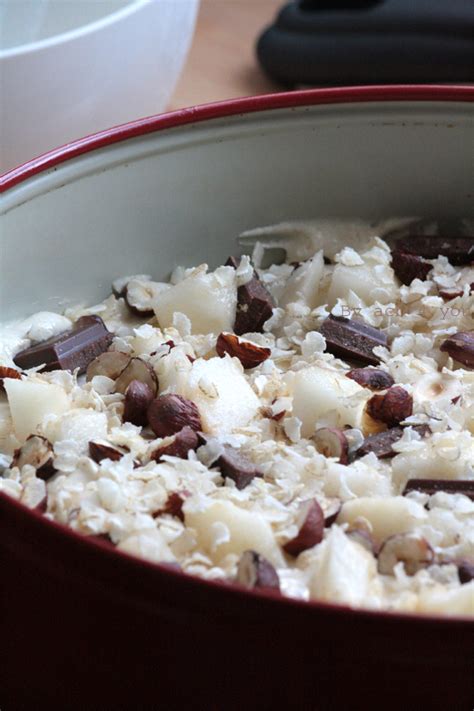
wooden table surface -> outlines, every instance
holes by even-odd
[[[194,39],[183,73],[168,108],[173,109],[230,98],[277,91],[282,89],[264,75],[257,62],[255,54],[256,39],[264,28],[272,23],[279,8],[284,4],[284,0],[201,0]]]

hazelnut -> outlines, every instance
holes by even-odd
[[[0,391],[3,390],[3,381],[8,378],[13,379],[21,379],[21,372],[13,368],[6,366],[0,366]]]
[[[474,560],[461,560],[458,564],[458,574],[459,580],[461,584],[465,584],[471,582],[474,578]]]
[[[188,425],[193,431],[198,431],[202,429],[200,417],[198,409],[194,402],[178,395],[172,394],[168,394],[160,396],[152,401],[148,409],[148,421],[151,428],[158,437],[164,437],[172,435],[178,432]]]
[[[146,383],[136,380],[132,380],[125,391],[125,396],[123,418],[123,422],[130,422],[135,425],[140,426],[146,426],[148,423],[147,412],[149,406],[153,400],[154,394],[150,386]]]
[[[86,375],[86,380],[89,381],[96,376],[105,376],[115,381],[131,361],[130,355],[117,351],[106,351],[94,359],[87,368]]]
[[[390,374],[380,369],[372,368],[356,368],[346,373],[346,377],[347,377],[353,380],[363,387],[373,390],[384,390],[394,385],[394,379]]]
[[[53,462],[53,448],[51,443],[44,437],[37,435],[30,435],[22,446],[15,451],[13,458],[12,465],[20,468],[28,464],[32,466],[36,469],[36,476],[41,479],[46,480],[56,473]]]
[[[261,347],[249,341],[244,340],[233,334],[223,332],[218,336],[216,344],[216,351],[220,357],[224,357],[226,353],[233,357],[237,357],[245,369],[256,367],[270,357],[272,351],[268,348]]]
[[[106,443],[98,441],[89,441],[89,454],[90,458],[97,463],[99,463],[104,459],[109,459],[112,461],[119,461],[124,455],[126,451],[110,445]]]
[[[413,575],[420,570],[431,565],[434,561],[434,553],[429,543],[423,538],[417,535],[408,533],[392,535],[385,540],[380,549],[378,557],[378,572],[385,575],[393,575],[395,566],[400,562],[404,562],[405,572],[409,575]]]
[[[130,383],[135,380],[148,385],[154,397],[158,390],[158,379],[151,365],[138,357],[132,358],[116,380],[115,388],[115,392],[125,394]]]
[[[182,508],[186,498],[191,494],[188,491],[184,490],[181,492],[173,492],[169,494],[164,506],[164,507],[153,514],[153,518],[166,514],[173,516],[184,522],[184,514]]]
[[[399,386],[394,386],[387,390],[385,394],[375,395],[367,402],[367,413],[375,420],[382,421],[390,427],[394,427],[399,424],[411,415],[413,410],[413,400],[411,395],[403,388]]]
[[[283,545],[285,552],[293,556],[297,556],[302,552],[321,542],[323,538],[325,523],[324,513],[319,503],[314,499],[301,503],[296,522],[299,531],[296,536]]]
[[[247,550],[242,555],[239,561],[237,571],[236,582],[250,589],[264,589],[278,591],[280,590],[280,584],[278,575],[275,569],[268,560],[258,553],[251,550]]]
[[[317,451],[326,457],[337,458],[341,464],[347,464],[349,456],[349,443],[342,429],[325,427],[317,430],[314,435],[313,438]]]

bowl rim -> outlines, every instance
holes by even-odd
[[[96,133],[90,134],[44,153],[0,175],[0,194],[38,174],[74,158],[101,148],[136,137],[217,118],[221,118],[279,109],[305,107],[335,104],[407,101],[434,102],[474,102],[474,85],[412,85],[400,84],[398,85],[383,85],[336,87],[264,94],[208,103],[150,116],[114,126]]]
[[[82,155],[122,141],[167,129],[205,121],[212,119],[287,108],[335,104],[408,101],[474,102],[474,85],[375,85],[316,89],[259,95],[200,105],[136,120],[87,136],[38,156],[0,176],[0,194],[53,167]],[[474,619],[464,615],[442,615],[363,608],[317,600],[303,600],[280,595],[270,591],[248,590],[240,586],[216,580],[209,580],[185,573],[136,557],[83,535],[64,525],[44,517],[42,513],[27,507],[0,491],[0,505],[29,520],[47,528],[87,552],[94,549],[113,565],[134,571],[146,570],[148,575],[173,576],[177,585],[183,582],[190,588],[207,589],[240,598],[243,604],[250,599],[262,598],[268,603],[276,606],[329,614],[336,616],[354,616],[358,619],[374,622],[378,620],[392,624],[403,623],[422,627],[426,625],[461,630],[468,624],[470,629],[474,629]]]
[[[89,21],[76,26],[72,29],[57,33],[41,39],[11,46],[4,49],[0,49],[0,61],[24,56],[52,48],[68,42],[75,41],[89,34],[105,29],[114,23],[122,21],[132,15],[144,5],[149,4],[149,0],[128,0],[125,5],[109,12],[95,20]]]

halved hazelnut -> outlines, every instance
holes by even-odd
[[[345,374],[345,376],[355,381],[363,387],[373,390],[384,390],[393,386],[395,381],[390,374],[380,369],[372,368],[356,368],[358,369],[353,369]]]
[[[244,340],[233,334],[223,332],[217,337],[216,350],[219,356],[223,358],[226,353],[233,357],[237,357],[245,369],[254,368],[270,357],[271,351],[269,348],[261,347],[249,341]]]
[[[173,441],[169,444],[158,447],[151,453],[150,458],[151,459],[159,463],[164,455],[178,457],[186,460],[189,451],[194,450],[199,446],[200,442],[198,434],[190,427],[186,426],[178,432],[176,434]]]
[[[347,464],[349,455],[349,443],[342,429],[325,427],[317,430],[313,436],[313,440],[315,444],[317,451],[327,457],[337,458],[341,464]]]
[[[360,545],[372,554],[376,554],[376,545],[374,540],[370,533],[366,530],[362,528],[354,528],[346,531],[346,535],[353,541]]]
[[[145,426],[148,424],[147,411],[149,406],[153,400],[154,394],[150,386],[146,383],[136,380],[132,380],[125,391],[125,395],[123,417],[123,422],[130,422],[135,425],[140,426]]]
[[[99,463],[105,459],[109,459],[112,461],[118,461],[126,454],[126,450],[120,449],[105,442],[95,441],[89,441],[89,454],[90,458],[97,463]]]
[[[154,312],[152,306],[152,302],[156,295],[156,291],[152,286],[150,282],[133,279],[126,284],[123,296],[125,301],[131,312],[139,316],[149,318],[153,316]]]
[[[148,409],[148,421],[151,428],[158,437],[164,437],[172,435],[178,432],[188,425],[193,431],[198,431],[202,429],[201,421],[198,409],[194,402],[178,395],[172,394],[166,394],[154,399],[151,403]]]
[[[21,379],[22,374],[19,370],[6,366],[0,366],[0,391],[3,390],[4,383],[4,379]]]
[[[133,275],[122,277],[115,279],[112,283],[112,292],[116,298],[123,298],[125,295],[128,283],[133,280],[148,281],[152,279],[151,275],[138,274],[140,275]]]
[[[443,342],[440,348],[441,352],[446,352],[452,359],[471,369],[474,369],[474,331],[466,331],[464,332],[459,332],[452,335]]]
[[[320,505],[323,511],[324,517],[324,527],[330,527],[335,522],[340,512],[342,507],[342,501],[338,498],[335,497],[333,498],[324,499]]]
[[[89,365],[86,372],[86,380],[90,382],[94,376],[105,376],[115,381],[131,361],[130,355],[117,351],[106,351],[94,359]]]
[[[446,301],[448,301],[463,295],[463,287],[446,287],[444,288],[439,288],[439,295]]]
[[[147,362],[138,357],[132,358],[116,380],[115,388],[115,392],[124,394],[131,382],[135,380],[148,385],[154,397],[158,389],[158,380],[152,366]]]
[[[367,402],[367,412],[373,419],[386,423],[389,427],[393,427],[399,424],[412,414],[413,410],[413,400],[411,395],[403,388],[399,386],[393,386],[385,394],[375,395]]]
[[[247,550],[242,555],[239,561],[236,578],[236,582],[250,589],[266,589],[280,591],[280,586],[279,578],[275,569],[268,560],[258,553],[252,550]]]
[[[296,522],[299,531],[296,536],[283,545],[285,552],[293,556],[297,556],[302,552],[321,542],[324,534],[325,520],[324,513],[319,503],[314,499],[301,503]]]
[[[54,453],[52,444],[43,436],[35,435],[30,435],[22,446],[15,450],[13,458],[12,465],[20,468],[28,464],[32,466],[36,469],[36,476],[41,479],[46,480],[56,473],[53,462]]]
[[[378,556],[378,572],[385,575],[393,575],[394,569],[399,562],[403,562],[406,574],[413,575],[420,570],[431,565],[434,561],[434,552],[431,546],[424,538],[414,534],[405,533],[391,536],[385,540],[380,549]]]

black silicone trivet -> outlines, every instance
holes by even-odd
[[[267,74],[280,83],[289,86],[302,85],[334,85],[390,83],[474,82],[474,0],[325,0],[301,0],[284,6],[273,25],[264,31],[257,43],[257,56]]]

